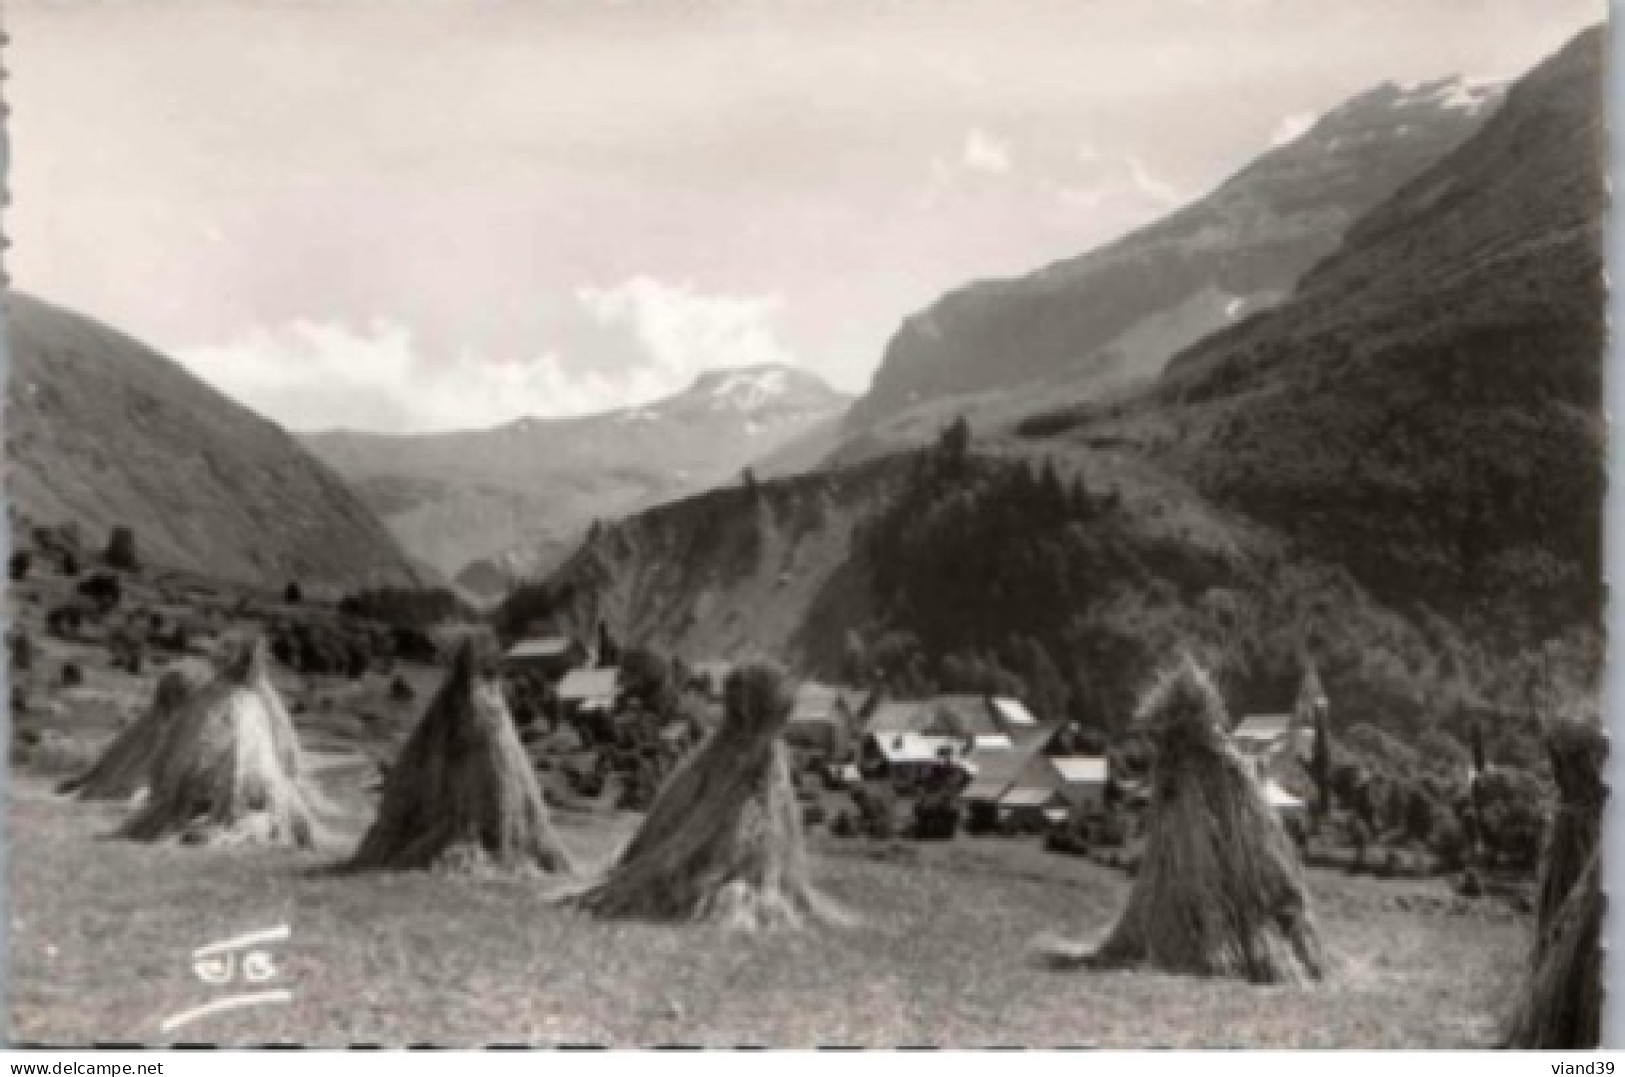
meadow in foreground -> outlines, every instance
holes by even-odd
[[[372,815],[367,798],[351,795],[332,846],[314,854],[139,845],[110,838],[125,809],[59,799],[40,779],[15,773],[10,793],[10,1015],[13,1040],[33,1043],[166,1042],[350,1044],[853,1045],[1037,1046],[1472,1047],[1492,1045],[1528,943],[1528,919],[1489,901],[1465,905],[1436,883],[1380,881],[1312,871],[1309,888],[1332,964],[1328,980],[1310,988],[1271,987],[1143,973],[1059,973],[1042,968],[1027,955],[1034,938],[1052,930],[1085,938],[1107,929],[1127,892],[1126,877],[1088,861],[1048,854],[1022,841],[963,838],[945,845],[815,842],[813,869],[820,887],[863,918],[856,927],[745,935],[708,927],[603,922],[544,902],[547,881],[403,873],[335,877],[324,869],[345,857]],[[219,995],[194,978],[190,953],[199,945],[286,922],[293,938],[278,946],[278,984],[293,991],[293,1001],[205,1017],[165,1035],[161,1021]],[[603,862],[630,833],[637,817],[555,813],[562,840],[589,866]]]

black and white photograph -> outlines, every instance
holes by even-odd
[[[1591,1051],[1605,1045],[1606,575],[1610,25],[1598,0],[13,0],[4,7],[5,688],[9,715],[3,859],[5,1041],[26,1046],[1294,1049]]]

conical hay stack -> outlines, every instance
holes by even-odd
[[[187,844],[258,844],[312,847],[317,839],[312,793],[303,786],[300,750],[291,720],[269,676],[264,639],[255,639],[243,646],[212,681],[189,699],[171,721],[153,765],[148,801],[122,826],[122,836],[148,842],[175,836]]]
[[[717,920],[731,927],[748,928],[800,924],[805,916],[835,921],[848,919],[810,883],[801,822],[784,749],[778,739],[793,706],[793,691],[780,669],[755,662],[732,673],[725,684],[725,718],[707,740],[679,766],[660,791],[638,832],[603,879],[570,900],[600,917],[670,921]]]
[[[1541,947],[1510,1026],[1507,1046],[1518,1049],[1553,1050],[1577,1050],[1597,1048],[1600,1043],[1603,964],[1601,922],[1606,899],[1600,885],[1600,850],[1591,856],[1577,881],[1553,919],[1545,945]]]
[[[1562,908],[1597,847],[1606,792],[1602,775],[1608,748],[1606,734],[1595,724],[1577,720],[1562,720],[1551,724],[1546,733],[1547,748],[1560,798],[1543,859],[1537,906],[1537,931],[1533,962],[1538,965],[1550,932]]]
[[[169,724],[190,696],[200,689],[198,681],[177,670],[169,670],[160,677],[147,710],[119,734],[88,771],[59,785],[57,791],[84,800],[127,800],[148,787],[153,766],[160,753]]]
[[[552,828],[537,780],[520,742],[487,651],[469,639],[456,654],[452,670],[388,774],[377,817],[348,866],[352,870],[496,867],[527,867],[555,873],[571,873],[574,866]]]
[[[1323,962],[1318,934],[1310,917],[1300,861],[1287,833],[1259,787],[1252,768],[1228,741],[1229,722],[1220,697],[1205,674],[1188,658],[1157,680],[1135,717],[1155,751],[1143,858],[1125,909],[1105,940],[1092,950],[1065,943],[1042,943],[1039,950],[1056,965],[1107,968],[1147,966],[1175,973],[1242,978],[1255,983],[1297,982],[1322,976]]]

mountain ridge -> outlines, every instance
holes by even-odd
[[[854,405],[844,429],[848,437],[903,424],[910,410],[988,390],[1049,386],[1081,398],[1148,381],[1171,355],[1244,313],[1272,305],[1289,295],[1299,276],[1334,249],[1345,228],[1361,213],[1466,138],[1498,104],[1501,89],[1452,77],[1407,87],[1385,82],[1328,111],[1298,137],[1263,153],[1196,201],[1094,250],[1056,261],[1023,276],[973,282],[950,291],[930,306],[906,318],[887,346],[870,391]],[[1206,291],[1215,297],[1165,326],[1156,325]]]
[[[280,587],[291,580],[336,586],[411,585],[423,582],[420,573],[351,490],[285,430],[208,386],[172,360],[125,333],[43,300],[12,291],[5,300],[10,361],[5,432],[8,499],[24,521],[44,525],[76,523],[91,543],[101,543],[114,525],[133,528],[142,559],[218,578]]]
[[[487,596],[504,581],[552,567],[579,540],[593,520],[615,516],[737,477],[743,468],[845,409],[852,398],[835,390],[813,372],[787,364],[769,363],[700,371],[684,390],[654,401],[583,416],[525,417],[485,429],[418,435],[384,435],[349,432],[306,435],[305,444],[358,487],[407,549]]]

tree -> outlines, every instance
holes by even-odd
[[[1546,822],[1542,808],[1543,792],[1540,782],[1532,773],[1515,768],[1500,766],[1484,774],[1478,783],[1478,798],[1482,805],[1480,823],[1484,847],[1499,861],[1516,871],[1532,871],[1539,863]]]
[[[1313,812],[1317,826],[1321,824],[1330,813],[1332,798],[1332,775],[1333,765],[1328,726],[1325,708],[1315,710],[1314,741],[1311,762],[1311,773],[1316,789],[1316,795]]]
[[[1404,821],[1404,827],[1407,837],[1416,842],[1425,843],[1429,841],[1435,829],[1435,821],[1438,814],[1437,807],[1431,798],[1419,787],[1408,787]]]
[[[113,528],[104,556],[105,563],[112,568],[127,571],[136,571],[139,567],[134,533],[129,527],[120,525]]]
[[[598,644],[597,665],[601,668],[610,668],[618,666],[620,661],[620,650],[610,632],[606,621],[600,620],[597,629]]]
[[[966,417],[960,413],[941,433],[938,443],[938,457],[951,471],[957,471],[968,459],[971,440],[971,431]]]
[[[1363,818],[1357,817],[1350,821],[1349,830],[1349,839],[1354,854],[1350,867],[1351,872],[1362,869],[1365,865],[1365,860],[1367,849],[1373,838],[1371,828]]]
[[[81,582],[76,589],[79,594],[93,601],[104,614],[117,607],[122,599],[122,587],[118,577],[109,573],[99,573]]]
[[[284,590],[283,599],[286,604],[293,605],[302,604],[304,596],[300,584],[296,581],[290,581]]]
[[[634,647],[620,655],[621,686],[626,698],[636,702],[663,718],[677,714],[678,682],[673,678],[671,663],[662,656],[646,648]]]
[[[9,563],[9,579],[14,582],[22,580],[27,576],[32,564],[31,554],[27,551],[17,551],[10,556]]]

